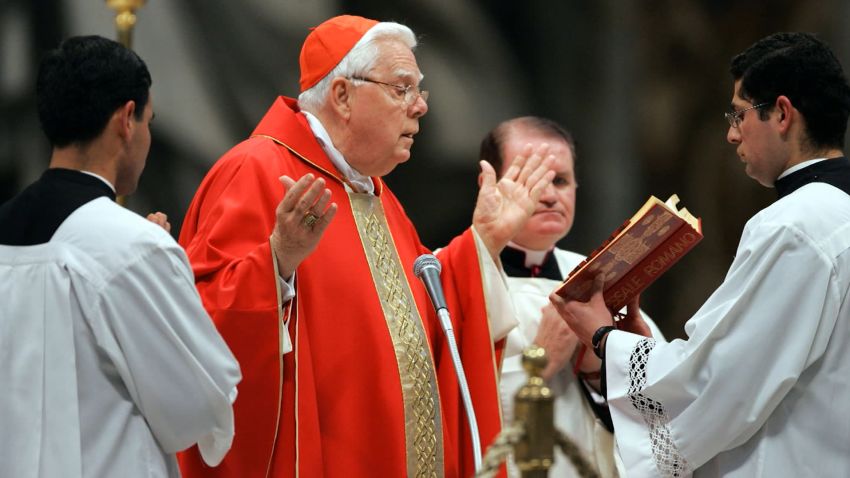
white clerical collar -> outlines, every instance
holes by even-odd
[[[530,268],[533,266],[539,266],[544,263],[546,257],[551,251],[551,249],[542,251],[529,249],[519,245],[509,240],[508,246],[521,251],[525,252],[525,267]]]
[[[100,180],[109,186],[113,193],[116,193],[115,187],[106,179],[103,177],[95,173],[83,170],[79,170],[79,172],[92,176]]]
[[[816,158],[809,160],[805,161],[793,166],[782,173],[777,179],[777,180],[811,165],[829,158]]]
[[[340,151],[336,149],[328,133],[319,119],[309,112],[301,110],[307,120],[314,135],[325,152],[336,168],[340,171],[351,186],[357,192],[364,192],[370,194],[374,194],[374,185],[370,177],[363,175],[354,169],[345,159]]]

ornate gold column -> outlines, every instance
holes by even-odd
[[[136,21],[136,17],[135,12],[141,8],[145,4],[145,0],[106,0],[107,6],[116,11],[116,16],[115,20],[117,32],[118,40],[123,45],[128,48],[132,48],[132,37],[133,31]]]
[[[144,5],[146,0],[106,0],[107,6],[116,11],[115,21],[117,33],[117,41],[129,49],[132,49],[132,37],[133,31],[136,21],[136,16],[135,12]],[[124,206],[126,202],[126,196],[118,196],[115,201],[120,205]]]

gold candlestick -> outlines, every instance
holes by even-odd
[[[542,378],[542,372],[548,361],[544,348],[533,345],[524,351],[522,361],[523,367],[528,374],[528,381],[515,395],[515,415],[513,424],[505,426],[488,449],[483,458],[481,469],[475,474],[476,478],[491,478],[495,476],[501,464],[513,450],[515,462],[521,473],[522,478],[546,478],[554,459],[554,448],[557,444],[582,478],[599,478],[599,474],[585,457],[582,451],[569,436],[554,427],[554,396]]]
[[[105,0],[106,5],[110,8],[116,11],[116,16],[115,21],[117,32],[117,41],[127,48],[132,50],[132,37],[133,31],[136,21],[136,16],[135,12],[140,9],[145,4],[145,0]],[[121,195],[116,198],[117,204],[124,206],[126,202],[126,196]]]
[[[116,11],[116,16],[115,21],[117,30],[118,40],[121,44],[128,48],[132,48],[132,35],[136,20],[136,16],[135,12],[141,8],[145,4],[145,0],[106,0],[107,6]]]
[[[515,445],[514,452],[515,461],[524,478],[541,477],[545,478],[548,474],[548,470],[553,464],[555,440],[555,428],[553,423],[554,411],[554,397],[541,376],[548,361],[544,348],[537,346],[531,346],[523,353],[522,364],[528,375],[528,382],[515,394],[515,419],[525,424],[525,437]]]

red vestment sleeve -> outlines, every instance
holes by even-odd
[[[483,287],[479,254],[489,254],[486,250],[478,251],[471,228],[460,235],[438,253],[443,269],[441,276],[460,354],[472,398],[483,454],[501,430],[501,412],[498,397],[498,371],[504,339],[493,345],[491,337]],[[461,476],[473,476],[475,472],[471,441],[459,389],[448,350],[444,348],[436,359],[441,381],[441,394],[451,390],[453,397],[452,407],[444,410],[447,420],[451,420],[462,441],[458,446],[460,451]]]
[[[208,313],[234,353],[246,378],[256,374],[280,375],[280,357],[277,340],[268,340],[278,336],[278,308],[274,268],[268,239],[274,225],[274,211],[285,191],[275,175],[264,172],[258,158],[272,153],[267,141],[249,141],[234,149],[217,162],[201,186],[189,208],[180,236],[180,243],[185,248],[194,272],[198,289]],[[206,468],[195,447],[179,456],[184,476],[256,476],[252,471],[261,466],[263,473],[271,455],[277,424],[268,417],[270,411],[277,411],[280,393],[276,382],[247,379],[240,384],[238,397],[234,405],[237,431],[228,458],[217,468]],[[243,433],[249,427],[252,433]]]

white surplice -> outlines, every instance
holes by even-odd
[[[500,396],[505,424],[510,424],[514,417],[514,395],[527,381],[527,374],[521,365],[522,351],[534,343],[541,319],[541,310],[549,301],[548,296],[562,282],[540,277],[507,277],[507,285],[519,325],[508,334],[501,371]],[[555,396],[554,402],[555,426],[575,442],[588,460],[596,466],[600,476],[608,478],[616,476],[612,435],[596,417],[582,390],[569,362],[563,369],[549,380],[548,384]],[[566,274],[584,260],[584,256],[555,247],[553,253],[562,274]],[[563,478],[578,477],[576,469],[559,451],[555,456],[555,461],[548,476]],[[516,466],[511,462],[508,467],[508,475],[513,478],[521,475]],[[645,317],[655,336],[660,337],[661,333],[651,319]]]
[[[232,407],[241,371],[202,307],[186,256],[176,242],[162,229],[102,196],[81,206],[64,221],[48,243],[22,247],[0,246],[0,383],[5,389],[0,405],[0,477],[179,477],[174,453],[197,442],[208,464],[218,464],[231,445],[234,429]]]
[[[850,279],[850,195],[825,183],[811,183],[782,198],[753,217],[746,225],[734,261],[723,283],[685,326],[689,339],[666,343],[618,331],[610,333],[606,347],[608,397],[615,426],[617,444],[629,477],[672,476],[771,478],[815,476],[834,477],[850,476],[850,303],[846,300]]]

